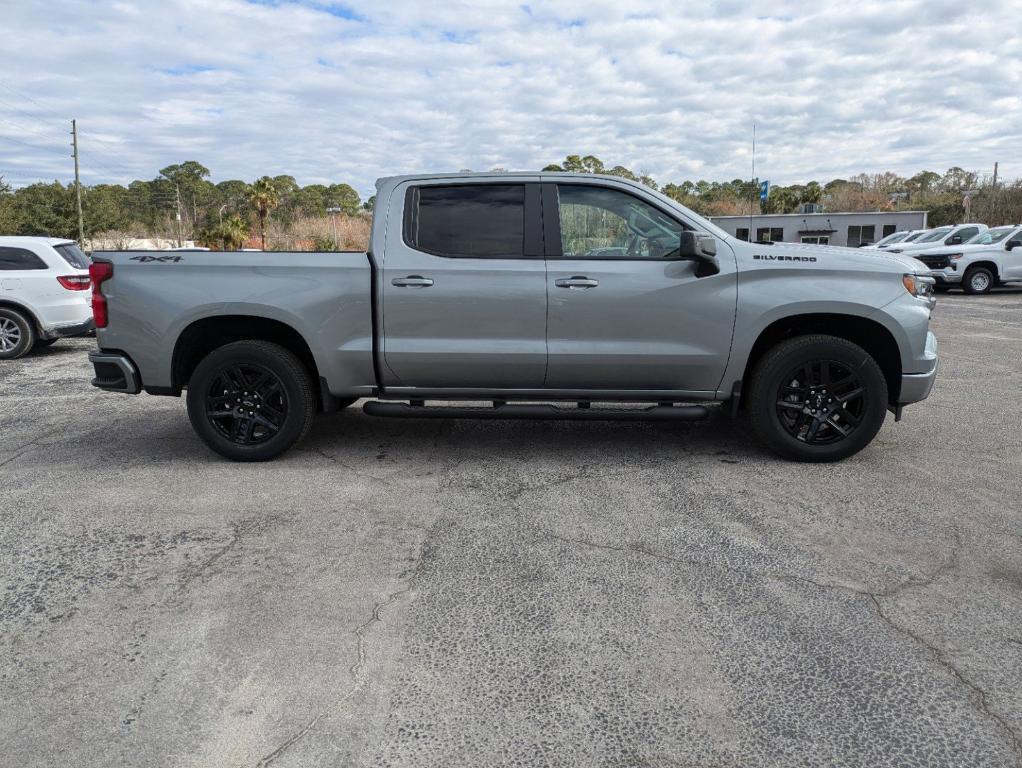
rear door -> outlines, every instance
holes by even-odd
[[[379,263],[381,271],[384,385],[390,388],[445,389],[534,389],[542,387],[546,365],[546,272],[543,258],[538,183],[510,180],[464,183],[406,183],[395,190],[388,219],[386,244]]]
[[[718,389],[728,360],[735,320],[736,298],[736,269],[731,249],[718,239],[719,275],[697,277],[697,263],[677,260],[677,248],[685,224],[624,189],[587,184],[542,184],[548,270],[548,368],[546,382],[548,388],[590,390],[700,392]]]
[[[0,246],[0,297],[6,297],[19,302],[36,311],[53,301],[53,296],[60,286],[52,275],[46,262],[37,254],[27,248],[8,246]]]

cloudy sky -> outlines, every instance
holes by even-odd
[[[346,181],[367,197],[377,176],[424,170],[537,169],[570,153],[589,154],[651,174],[660,182],[750,177],[752,125],[757,124],[757,175],[782,184],[863,172],[942,170],[954,165],[988,173],[996,160],[1007,177],[1022,177],[1022,0],[882,0],[747,3],[622,0],[562,0],[518,2],[440,0],[252,1],[244,0],[2,0],[0,39],[0,174],[16,185],[71,176],[66,120],[79,120],[86,183],[152,178],[163,165],[195,158],[211,169],[213,180],[291,173],[302,183]]]

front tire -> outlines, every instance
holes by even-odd
[[[996,285],[997,281],[993,273],[988,268],[977,266],[969,269],[964,276],[962,282],[963,289],[966,293],[975,295],[987,293]]]
[[[767,352],[757,365],[752,378],[749,407],[753,429],[765,445],[781,456],[795,461],[826,462],[841,460],[856,453],[870,443],[881,427],[886,415],[888,396],[886,380],[877,362],[862,348],[844,339],[826,335],[807,335],[786,340]]]
[[[31,321],[23,314],[15,310],[7,308],[0,308],[0,359],[17,359],[28,353],[34,347],[36,335]]]
[[[261,341],[239,341],[219,347],[201,360],[189,380],[187,396],[189,418],[196,432],[210,448],[227,458],[237,461],[264,461],[274,458],[287,450],[307,433],[315,414],[316,398],[311,376],[297,356],[280,345]]]

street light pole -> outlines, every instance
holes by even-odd
[[[336,206],[326,207],[327,213],[331,215],[333,238],[335,244],[339,249],[340,245],[338,239],[336,215],[341,212],[341,208]]]

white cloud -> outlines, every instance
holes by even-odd
[[[348,181],[368,196],[376,177],[411,171],[501,167],[535,169],[579,151],[650,173],[662,182],[687,178],[730,179],[749,176],[751,125],[757,123],[757,174],[781,184],[885,169],[905,173],[956,165],[987,172],[998,159],[1005,176],[1022,176],[1021,39],[1017,30],[1018,0],[970,4],[947,0],[864,0],[860,2],[682,3],[594,0],[423,3],[413,0],[285,3],[206,0],[101,3],[73,0],[44,4],[10,0],[0,44],[0,173],[19,183],[68,176],[66,120],[78,117],[87,182],[151,178],[163,165],[195,158],[211,168],[216,180],[292,172],[301,182]]]

